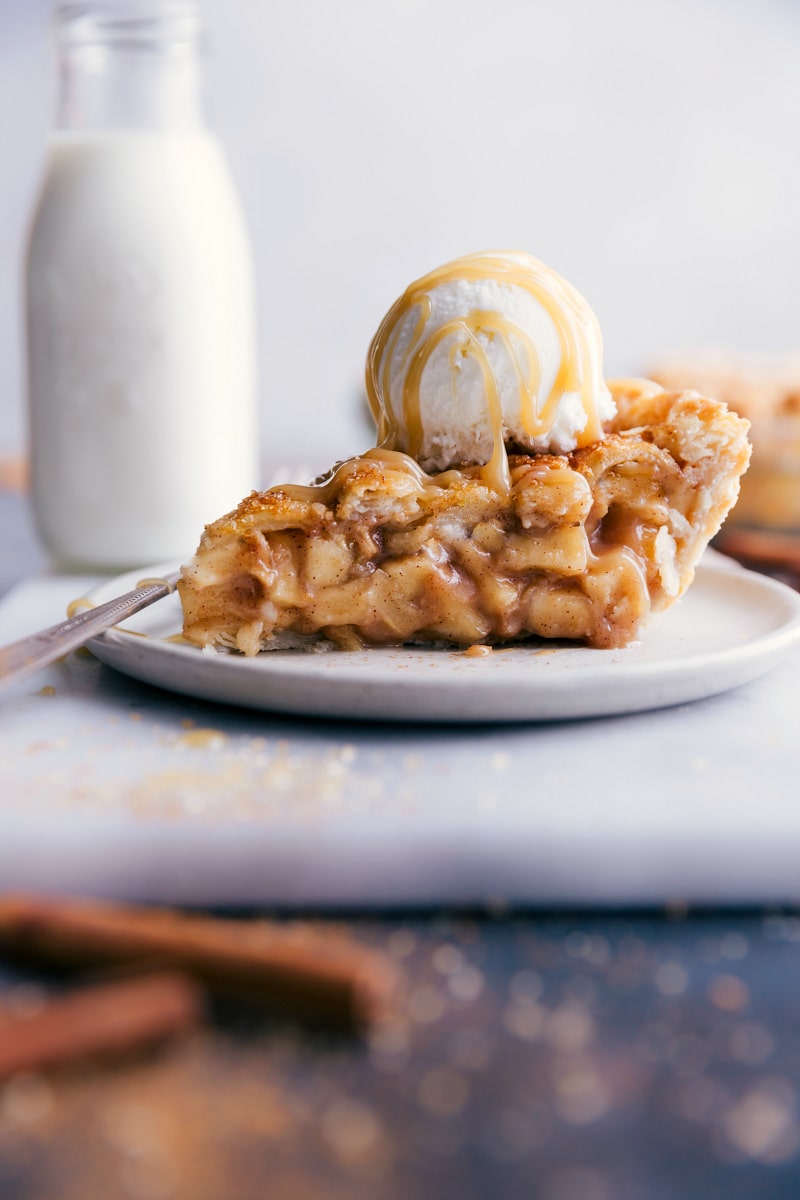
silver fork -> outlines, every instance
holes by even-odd
[[[103,604],[76,614],[63,621],[0,649],[0,691],[26,678],[35,672],[87,643],[94,637],[116,625],[123,620],[170,594],[174,590],[181,572],[176,571],[157,578],[144,579],[137,587]],[[308,481],[310,472],[307,468],[280,466],[270,473],[270,482],[265,485],[265,490],[282,483]]]

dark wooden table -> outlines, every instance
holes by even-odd
[[[408,996],[398,1020],[365,1041],[326,1038],[236,1007],[222,1008],[202,1031],[152,1055],[108,1068],[16,1077],[0,1088],[0,1199],[9,1200],[393,1200],[440,1198],[504,1200],[797,1200],[800,1190],[800,917],[786,912],[688,912],[677,909],[661,913],[429,913],[341,919],[357,937],[387,950],[405,969]],[[22,497],[0,493],[0,592],[42,564]],[[0,1000],[22,1011],[59,983],[43,975],[24,974],[0,964]]]

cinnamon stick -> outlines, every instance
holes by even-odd
[[[201,992],[190,979],[176,974],[160,974],[82,988],[70,994],[47,1001],[30,1015],[7,1015],[0,1012],[0,1081],[22,1071],[34,1071],[90,1059],[111,1057],[147,1048],[194,1026],[201,1015]]]
[[[398,980],[392,960],[345,937],[316,931],[307,926],[289,927],[270,922],[214,918],[151,908],[84,901],[9,896],[0,900],[0,949],[34,964],[73,968],[87,968],[143,965],[183,970],[212,989],[237,993],[301,1019],[341,1029],[363,1029],[382,1017],[391,1006]]]

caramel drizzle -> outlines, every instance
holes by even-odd
[[[386,314],[370,346],[367,357],[366,378],[367,397],[378,428],[379,448],[395,449],[405,440],[410,456],[418,456],[425,436],[420,394],[423,372],[433,352],[448,336],[464,334],[450,350],[449,360],[455,394],[461,357],[473,357],[482,372],[494,450],[481,473],[486,482],[499,490],[508,491],[510,479],[503,435],[502,407],[494,371],[479,334],[500,338],[518,379],[521,423],[531,437],[543,436],[551,429],[563,393],[579,393],[588,420],[577,436],[578,446],[591,444],[603,434],[597,406],[597,394],[603,388],[600,335],[590,319],[585,301],[573,287],[531,256],[494,253],[468,256],[444,265],[411,285]],[[425,332],[432,310],[431,292],[441,285],[460,280],[479,281],[488,277],[525,290],[544,308],[556,328],[561,350],[560,365],[550,393],[540,404],[541,364],[535,345],[529,335],[498,311],[478,310],[444,324],[426,337]],[[406,434],[405,439],[391,402],[390,376],[405,315],[416,308],[417,320],[399,365],[404,374],[402,411]]]
[[[270,488],[269,492],[280,492],[297,501],[329,505],[338,494],[346,477],[356,470],[360,461],[369,460],[382,463],[391,469],[402,470],[409,474],[421,491],[431,487],[442,487],[456,477],[457,472],[445,472],[432,476],[425,472],[416,460],[403,452],[379,446],[368,450],[341,463],[326,477],[319,482],[310,485],[282,484]]]

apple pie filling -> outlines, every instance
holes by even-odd
[[[314,487],[283,486],[248,496],[234,512],[209,525],[179,584],[186,639],[198,645],[234,650],[246,654],[327,639],[345,649],[407,643],[492,644],[534,637],[573,639],[598,647],[619,647],[638,637],[649,615],[675,601],[690,583],[697,560],[737,497],[739,479],[748,462],[747,423],[718,403],[691,392],[673,394],[631,380],[612,387],[618,413],[601,440],[566,454],[508,454],[509,486],[498,488],[478,465],[429,475],[408,455],[379,447],[339,465],[327,480]]]

